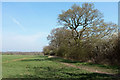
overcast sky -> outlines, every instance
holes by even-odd
[[[48,45],[49,41],[47,41],[47,36],[53,28],[59,27],[57,24],[57,18],[59,14],[60,14],[62,10],[66,10],[70,8],[75,2],[72,3],[72,2],[51,2],[22,2],[10,2],[6,3],[3,3],[2,6],[2,21],[3,25],[2,30],[2,37],[3,35],[2,41],[3,39],[2,46],[2,50],[5,51],[42,51],[42,48],[47,45]],[[117,24],[118,22],[118,3],[109,2],[99,3],[101,2],[96,2],[95,4],[95,8],[97,8],[102,13],[103,13],[105,21],[107,22],[111,22],[111,21]],[[75,4],[79,4],[81,7],[81,4],[83,3],[79,2]]]

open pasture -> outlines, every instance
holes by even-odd
[[[111,73],[116,74],[117,72],[117,68],[110,67],[108,68],[105,66],[96,65],[92,65],[88,63],[84,63],[77,61],[73,61],[60,58],[49,58],[48,56],[32,55],[3,55],[2,58],[2,70],[3,78],[76,78],[89,80],[90,79],[107,79],[111,80],[112,79],[117,79],[120,77],[111,74]],[[95,68],[99,70],[95,72],[94,70]],[[106,72],[103,72],[104,71]]]

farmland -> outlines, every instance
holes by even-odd
[[[83,62],[67,60],[68,59],[56,58],[49,58],[48,56],[34,55],[3,55],[2,58],[2,72],[3,78],[48,78],[46,79],[53,78],[76,78],[88,80],[91,79],[99,80],[97,79],[107,79],[109,80],[120,79],[116,74],[117,74],[118,68],[115,66],[107,66],[96,64],[87,63]]]
[[[2,53],[2,67],[2,74],[3,80],[13,79],[14,78],[18,80],[32,78],[35,80],[35,78],[46,80],[71,80],[73,78],[76,80],[120,80],[120,37],[118,21],[118,8],[118,3],[96,3],[82,2],[82,3],[74,1],[69,3],[69,0],[67,3],[45,2],[39,3],[35,2],[31,3],[27,2],[23,3],[24,2],[16,3],[17,2],[9,3],[2,3],[2,13],[5,15],[2,15],[3,21],[3,32],[2,36],[4,36],[2,40],[1,46],[2,48],[0,53]]]

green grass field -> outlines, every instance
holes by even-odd
[[[110,67],[96,64],[84,63],[77,61],[72,61],[60,58],[48,58],[48,56],[25,55],[3,55],[2,58],[2,72],[3,78],[65,78],[77,78],[87,80],[92,80],[90,79],[96,80],[100,79],[115,80],[119,80],[120,78],[118,76],[112,75],[111,74],[112,73],[115,74],[117,73],[117,67]],[[95,70],[96,69],[100,72],[94,72]],[[65,63],[70,64],[68,65],[62,64],[63,63]],[[102,73],[100,71],[108,73],[106,74],[104,73]],[[74,66],[68,66],[70,65],[74,65]],[[75,65],[77,67],[74,67]],[[76,68],[79,67],[81,68]]]

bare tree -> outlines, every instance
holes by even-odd
[[[70,29],[72,32],[72,34],[76,43],[79,43],[81,39],[82,40],[88,39],[93,37],[98,38],[103,38],[111,33],[113,33],[113,32],[117,26],[116,24],[112,23],[105,23],[103,17],[103,15],[98,11],[100,10],[94,9],[94,5],[93,4],[85,3],[81,6],[83,7],[81,7],[75,4],[71,7],[71,9],[66,10],[68,11],[63,11],[61,15],[60,13],[58,19],[58,23],[59,23]]]

